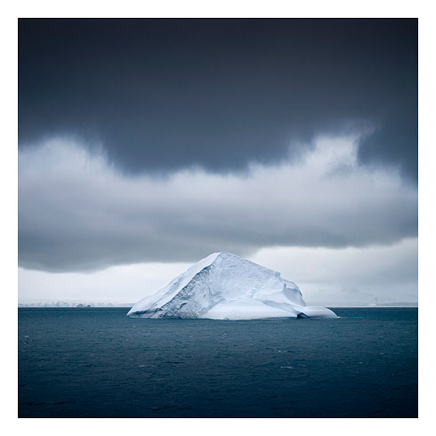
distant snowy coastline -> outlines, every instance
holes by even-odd
[[[45,308],[43,307],[52,308],[83,307],[92,308],[117,307],[130,308],[134,306],[134,303],[130,303],[111,301],[106,302],[102,301],[60,301],[54,300],[52,301],[21,301],[17,304],[19,308],[29,308],[33,307],[38,308]],[[360,304],[337,304],[329,305],[327,306],[332,309],[339,308],[372,308],[395,307],[418,307],[418,304],[413,302],[387,302],[389,303],[367,304],[366,305]],[[328,305],[322,304],[326,306]]]
[[[43,307],[52,308],[84,307],[91,308],[117,307],[128,308],[132,308],[136,303],[113,300],[104,301],[86,300],[22,300],[18,302],[18,308],[45,308]],[[418,302],[380,302],[376,304],[373,303],[369,304],[330,304],[318,303],[319,305],[326,306],[332,309],[339,308],[371,308],[394,307],[418,307]]]
[[[19,308],[27,308],[36,307],[34,308],[55,307],[63,308],[70,307],[86,307],[90,308],[109,307],[132,307],[133,304],[129,302],[105,301],[72,300],[63,301],[51,300],[37,300],[33,301],[21,301],[17,304]]]

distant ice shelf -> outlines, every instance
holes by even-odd
[[[337,318],[336,314],[327,308],[315,306],[306,306],[300,290],[296,284],[281,277],[280,273],[269,269],[233,254],[225,252],[211,254],[193,265],[185,272],[173,280],[164,288],[152,295],[144,298],[135,304],[127,314],[128,317],[147,318],[177,318],[194,319],[198,318],[224,320],[242,320],[285,317],[290,318]]]

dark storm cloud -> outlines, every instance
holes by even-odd
[[[249,161],[274,162],[284,157],[290,143],[309,143],[322,133],[338,134],[355,130],[371,132],[362,140],[359,152],[360,162],[401,166],[404,174],[416,179],[417,169],[417,19],[331,20],[49,20],[21,19],[19,23],[19,130],[20,146],[29,145],[56,134],[76,136],[90,144],[101,143],[112,161],[126,172],[165,171],[196,165],[219,172],[245,168]]]

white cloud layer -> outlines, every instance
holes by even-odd
[[[362,248],[351,247],[342,249],[326,248],[302,248],[296,247],[268,248],[260,250],[251,260],[273,269],[280,271],[283,277],[288,278],[296,282],[302,290],[305,300],[310,304],[337,306],[348,305],[361,305],[385,303],[417,303],[418,293],[418,242],[416,238],[409,238],[390,246],[374,246]]]
[[[356,157],[356,138],[319,139],[315,147],[297,161],[285,161],[276,166],[252,165],[246,174],[212,174],[199,169],[184,170],[162,178],[145,175],[130,177],[117,171],[102,154],[91,154],[74,140],[55,139],[19,152],[19,258],[21,267],[55,272],[92,271],[116,265],[146,262],[191,262],[216,251],[228,251],[248,257],[264,247],[361,247],[392,244],[417,235],[417,187],[403,183],[398,172],[381,167],[372,169],[358,165]]]
[[[91,273],[52,273],[19,268],[19,301],[47,300],[74,301],[94,301],[118,303],[134,303],[145,295],[152,294],[163,287],[173,278],[185,271],[191,265],[186,263],[171,263],[167,264],[155,263],[148,263],[144,264],[137,264],[116,266]]]
[[[299,285],[308,304],[329,306],[360,305],[379,303],[417,302],[417,240],[412,238],[390,246],[339,249],[331,248],[307,248],[291,247],[262,249],[250,259],[269,268],[280,271],[283,277],[294,281]],[[112,267],[92,273],[52,273],[19,268],[20,300],[24,302],[35,300],[53,300],[96,301],[118,303],[132,303],[163,288],[171,280],[189,267],[189,263],[147,263]]]

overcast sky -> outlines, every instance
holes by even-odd
[[[284,277],[298,283],[308,304],[334,305],[363,304],[417,300],[417,19],[323,20],[63,20],[19,20],[19,248],[20,300],[53,299],[134,301],[159,289],[194,262],[217,250],[233,252],[281,272]]]

